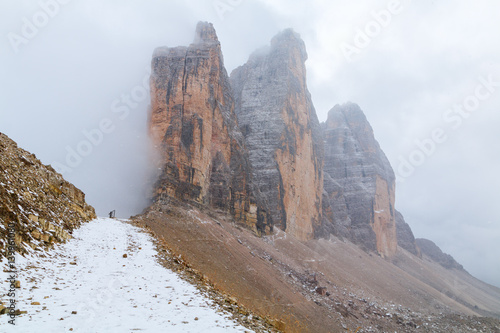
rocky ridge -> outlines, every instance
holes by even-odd
[[[51,247],[56,242],[63,242],[70,238],[72,231],[82,223],[90,220],[96,217],[94,209],[85,202],[85,194],[66,180],[50,166],[44,165],[32,154],[18,147],[16,143],[4,134],[0,132],[0,257],[5,255],[8,239],[8,229],[14,225],[16,251],[21,254],[34,250],[39,250]]]
[[[458,263],[452,256],[443,252],[435,243],[430,240],[421,238],[417,238],[415,241],[422,254],[422,255],[426,256],[435,262],[447,269],[456,269],[463,270],[463,266]]]
[[[302,240],[328,238],[331,234],[351,241],[368,251],[374,251],[386,258],[393,258],[399,246],[418,256],[420,254],[410,227],[395,207],[395,175],[386,157],[375,138],[373,131],[362,110],[355,104],[336,105],[329,113],[326,122],[320,125],[307,87],[305,62],[307,58],[306,48],[299,35],[290,29],[284,30],[273,38],[270,45],[253,53],[245,64],[237,68],[228,76],[224,66],[220,43],[212,24],[200,22],[197,27],[194,43],[187,47],[162,47],[155,50],[152,61],[150,133],[162,156],[162,173],[156,185],[153,209],[168,210],[170,204],[188,204],[200,208],[206,207],[230,213],[236,221],[260,235],[270,234],[275,226]]]

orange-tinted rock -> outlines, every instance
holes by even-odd
[[[395,192],[395,182],[389,183],[379,175],[376,175],[375,185],[376,183],[375,196],[373,207],[373,222],[372,227],[375,233],[377,250],[382,256],[390,256],[394,255],[397,249],[396,227],[394,210]]]
[[[242,135],[237,125],[231,88],[227,73],[224,67],[221,48],[212,24],[200,22],[197,27],[195,41],[189,47],[159,48],[155,50],[152,62],[151,89],[152,108],[150,131],[154,143],[162,154],[162,172],[156,187],[155,201],[167,203],[171,198],[200,205],[207,205],[230,212],[241,223],[259,233],[266,233],[271,230],[272,224],[266,213],[265,204],[252,184],[250,167]]]

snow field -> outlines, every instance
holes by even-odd
[[[17,308],[28,313],[17,317],[14,326],[8,323],[9,317],[5,315],[0,316],[0,331],[5,332],[127,332],[246,332],[250,331],[230,319],[228,314],[222,313],[213,302],[205,297],[192,285],[183,280],[175,273],[161,266],[155,259],[156,251],[150,236],[139,228],[120,220],[104,218],[98,218],[82,226],[73,232],[73,239],[48,252],[45,257],[33,256],[26,258],[17,255],[16,263],[22,288],[17,290]],[[7,273],[3,273],[2,284],[6,287]],[[8,300],[3,296],[4,304]]]

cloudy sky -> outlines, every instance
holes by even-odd
[[[185,45],[192,41],[196,23],[200,20],[213,22],[221,41],[228,72],[245,62],[252,51],[266,44],[280,30],[291,27],[301,34],[308,48],[308,83],[320,121],[325,121],[328,110],[336,104],[351,101],[359,104],[366,114],[398,177],[396,204],[417,236],[431,239],[462,263],[470,273],[500,287],[500,221],[497,207],[500,187],[500,130],[500,45],[498,41],[500,2],[492,0],[422,0],[418,1],[329,0],[190,0],[186,1],[134,0],[0,0],[0,90],[0,129],[47,164],[55,165],[71,181],[86,192],[88,201],[103,215],[115,208],[121,217],[139,213],[146,203],[147,185],[154,173],[147,137],[148,94],[146,90],[151,56],[155,47]]]

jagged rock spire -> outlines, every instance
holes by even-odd
[[[204,42],[214,42],[219,43],[218,38],[214,27],[212,23],[206,22],[199,22],[197,25],[195,34],[194,43],[196,44]]]
[[[395,212],[394,206],[395,198],[395,176],[388,160],[374,137],[373,130],[360,107],[352,102],[341,105],[337,105],[329,111],[327,120],[323,125],[325,141],[325,163],[324,167],[325,179],[336,184],[335,186],[325,183],[325,187],[332,207],[339,207],[346,211],[334,212],[338,215],[347,215],[347,219],[335,228],[342,234],[368,250],[375,250],[385,257],[392,257],[396,252],[397,246]]]
[[[323,151],[320,126],[307,88],[305,62],[307,55],[304,43],[294,31],[288,28],[273,38],[270,46],[254,53],[246,64],[231,72],[231,82],[235,95],[235,109],[240,127],[244,135],[255,178],[261,192],[269,203],[270,211],[275,225],[301,239],[312,239],[315,235],[315,231],[321,220],[321,206],[323,186],[322,173]]]
[[[272,230],[272,224],[266,212],[266,205],[253,184],[248,158],[242,135],[237,125],[232,94],[228,76],[224,67],[221,49],[212,23],[200,22],[197,27],[194,42],[189,47],[159,48],[153,53],[151,81],[151,99],[152,110],[150,124],[150,130],[153,141],[163,157],[161,175],[156,185],[154,201],[161,205],[175,200],[192,203],[196,205],[207,205],[230,212],[236,220],[259,234],[268,233]]]

